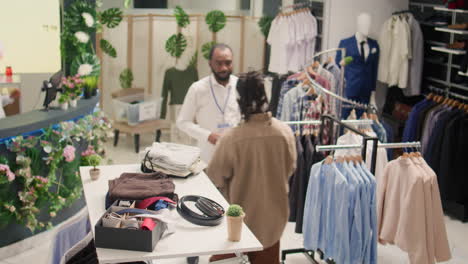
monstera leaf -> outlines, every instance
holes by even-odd
[[[113,47],[111,43],[104,39],[101,39],[100,42],[100,46],[103,52],[107,54],[111,57],[115,58],[117,57],[117,53],[115,48]]]
[[[208,42],[204,44],[203,44],[202,48],[202,52],[205,59],[209,60],[209,54],[211,50],[211,48],[217,43],[213,41],[212,42]]]
[[[270,30],[271,24],[273,20],[273,17],[268,16],[264,16],[259,20],[258,24],[262,33],[265,37],[266,39],[268,36],[268,34]]]
[[[215,10],[210,12],[206,15],[205,20],[209,27],[209,29],[210,31],[215,33],[223,29],[226,24],[226,17],[223,12],[218,10]]]
[[[95,6],[91,3],[86,1],[74,1],[66,11],[64,17],[64,28],[72,32],[81,31],[87,31],[89,32],[94,30],[94,27],[88,27],[85,22],[82,16],[83,13],[89,13],[94,19],[96,16]]]
[[[197,68],[198,55],[198,51],[195,51],[195,52],[191,59],[189,63],[189,67],[190,66]]]
[[[123,18],[123,11],[118,8],[110,8],[100,13],[99,14],[99,21],[103,24],[107,26],[109,28],[114,28],[118,26],[122,20]]]
[[[176,6],[174,10],[174,14],[178,25],[179,26],[182,28],[184,28],[189,24],[190,24],[189,16],[187,14],[180,6]]]
[[[83,76],[99,76],[100,74],[100,62],[97,56],[93,54],[87,53],[77,56],[72,62],[70,71],[71,75],[79,74]]]
[[[187,46],[187,41],[183,34],[179,33],[171,36],[166,42],[165,49],[170,55],[174,57],[179,58],[185,50]]]

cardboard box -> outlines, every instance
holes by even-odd
[[[167,228],[165,223],[155,220],[156,226],[152,231],[139,229],[130,229],[106,227],[102,226],[102,219],[107,213],[116,212],[123,209],[128,209],[125,207],[116,206],[117,200],[106,212],[97,223],[95,226],[95,243],[96,247],[116,249],[130,250],[152,252],[160,239]]]

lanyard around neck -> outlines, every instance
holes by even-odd
[[[226,97],[225,102],[223,107],[222,109],[218,102],[218,101],[214,92],[211,76],[210,77],[209,79],[211,92],[215,103],[218,109],[223,116],[224,118],[224,115],[229,99],[231,92],[231,87],[228,88],[228,95]]]

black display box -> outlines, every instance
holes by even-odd
[[[129,250],[152,252],[160,239],[167,228],[166,223],[155,220],[156,226],[152,231],[139,229],[130,229],[106,227],[102,226],[102,219],[107,213],[116,212],[123,209],[127,209],[129,207],[122,207],[116,206],[117,200],[97,222],[95,226],[95,243],[96,247]]]

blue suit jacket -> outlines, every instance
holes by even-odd
[[[353,36],[348,38],[341,40],[339,44],[339,48],[346,48],[346,56],[351,56],[354,60],[345,67],[345,79],[346,83],[344,92],[346,97],[358,97],[362,99],[361,101],[369,102],[371,92],[375,89],[377,78],[379,54],[379,47],[376,40],[369,38],[367,39],[369,47],[369,55],[364,62],[361,57],[357,43],[356,37]],[[341,52],[338,52],[336,56],[336,64],[338,65],[342,58]]]

